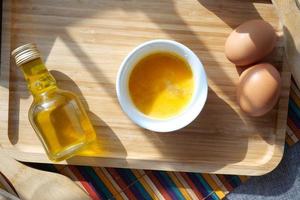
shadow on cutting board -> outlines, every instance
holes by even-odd
[[[262,19],[260,15],[257,11],[254,5],[254,3],[270,3],[271,5],[271,2],[267,0],[244,0],[243,3],[242,10],[238,10],[236,6],[238,1],[239,2],[241,1],[237,0],[225,0],[221,1],[215,0],[198,0],[198,2],[210,11],[214,13],[217,17],[233,29],[234,29],[242,23],[248,20],[257,19]],[[241,17],[241,13],[242,15],[242,20]]]
[[[104,121],[91,111],[90,112],[89,106],[82,93],[80,89],[74,81],[70,77],[63,73],[55,70],[51,70],[50,73],[53,75],[57,82],[58,87],[65,90],[71,91],[77,95],[80,99],[84,106],[97,134],[97,141],[90,146],[85,150],[79,153],[79,155],[86,156],[90,156],[92,157],[96,155],[101,157],[102,156],[106,157],[107,156],[114,157],[114,154],[120,155],[125,157],[127,154],[125,149],[121,142],[113,131]],[[71,161],[75,158],[71,158],[66,161]],[[105,141],[111,141],[109,144]]]
[[[238,144],[234,139],[235,134],[243,134],[240,129],[229,132],[226,128],[226,113],[237,123],[244,123],[241,118],[226,101],[235,102],[235,96],[231,93],[236,86],[232,78],[228,76],[228,72],[224,71],[218,60],[224,59],[223,50],[225,32],[212,33],[208,25],[205,30],[199,30],[198,25],[193,22],[188,22],[179,15],[178,11],[180,5],[174,5],[184,2],[168,0],[162,1],[102,1],[88,0],[72,2],[51,1],[51,7],[47,2],[35,1],[30,3],[13,2],[13,9],[15,13],[24,13],[14,20],[14,26],[11,32],[15,32],[25,23],[31,22],[33,27],[26,29],[24,34],[19,37],[16,33],[12,44],[13,48],[25,42],[36,42],[46,60],[54,46],[56,40],[60,39],[71,53],[90,74],[98,85],[103,89],[111,101],[116,102],[115,85],[99,67],[105,67],[105,61],[110,63],[112,59],[117,59],[121,62],[120,55],[124,58],[128,52],[119,52],[108,49],[105,55],[99,53],[98,57],[104,61],[100,64],[95,62],[95,58],[90,55],[94,52],[84,49],[79,43],[86,45],[95,45],[93,39],[102,44],[108,45],[109,34],[98,32],[102,24],[94,24],[93,16],[98,17],[111,10],[119,10],[135,14],[140,12],[148,17],[150,22],[156,25],[163,32],[157,36],[149,32],[133,25],[127,24],[130,28],[144,31],[144,37],[137,36],[135,42],[119,43],[130,50],[140,43],[149,39],[149,35],[154,39],[158,37],[172,39],[184,44],[194,51],[201,59],[207,72],[208,80],[211,87],[209,91],[209,98],[203,112],[195,122],[183,130],[184,134],[172,133],[161,134],[142,131],[148,139],[165,158],[172,155],[161,145],[177,145],[181,145],[180,137],[185,134],[190,134],[193,141],[193,137],[203,133],[197,132],[197,125],[210,127],[211,134],[207,134],[203,138],[215,143],[211,148],[211,156],[208,160],[224,159],[224,163],[233,163],[242,161],[247,151],[247,137]],[[243,1],[242,10],[235,7],[234,12],[228,12],[233,9],[231,5],[236,4],[238,0],[225,0],[221,2],[216,0],[199,0],[196,9],[202,6],[212,11],[214,15],[222,19],[212,26],[223,26],[224,23],[232,29],[239,24],[247,20],[261,18],[250,0]],[[10,126],[16,138],[19,130],[13,130],[18,123],[19,111],[18,101],[22,98],[28,98],[28,94],[21,96],[12,93],[12,102],[14,106],[14,111],[10,113]],[[117,145],[121,145],[119,151],[126,153],[126,151],[117,137],[109,126],[91,112],[89,115],[99,131],[103,130],[115,140]],[[214,141],[217,137],[230,138],[237,151],[235,157],[228,159],[225,155],[227,146],[220,150],[221,143]],[[75,91],[75,93],[81,93],[78,87],[69,85],[73,81],[55,71],[59,84],[63,84],[63,88]],[[78,30],[66,29],[78,23],[83,19],[87,23],[91,23],[88,29],[90,38],[85,38],[86,35]],[[24,83],[19,75],[10,80],[16,84],[11,84],[12,89],[19,91],[19,85]],[[206,124],[205,112],[211,118],[215,118],[216,121],[224,123],[223,127],[212,124]],[[215,40],[221,41],[218,49],[213,49],[206,40]],[[250,118],[247,118],[247,125],[251,125],[253,129],[260,125]],[[199,158],[204,155],[200,152],[193,152],[187,160],[191,160],[195,156]],[[120,20],[135,20],[121,12]],[[176,142],[170,144],[167,140],[173,136],[177,138]],[[116,30],[111,29],[111,34],[119,34]],[[209,66],[219,69],[218,73]],[[17,70],[12,68],[11,75]],[[68,79],[65,83],[59,79]],[[216,94],[217,89],[222,96]],[[121,33],[118,37],[125,37]],[[181,156],[179,151],[177,159]],[[114,29],[118,30],[118,24]],[[263,119],[258,123],[264,123]],[[11,142],[17,143],[17,139]],[[212,172],[219,169],[211,169]],[[265,3],[269,1],[258,1]]]
[[[241,161],[244,159],[248,149],[248,137],[253,133],[247,129],[245,125],[245,130],[235,131],[235,124],[238,124],[239,128],[242,122],[238,114],[222,99],[213,91],[209,88],[207,103],[199,116],[188,126],[178,131],[166,133],[159,133],[147,131],[142,132],[157,146],[162,156],[161,160],[170,159],[174,161],[178,160],[186,164],[191,163],[191,164],[199,162],[198,166],[202,168],[205,166],[205,171],[210,172],[215,172],[227,164]]]

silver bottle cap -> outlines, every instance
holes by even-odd
[[[16,64],[16,65],[20,67],[21,65],[30,61],[41,57],[39,52],[35,44],[31,43],[29,43],[24,45],[23,45],[19,47],[12,51],[11,55],[14,57]]]

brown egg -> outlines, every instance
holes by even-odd
[[[277,102],[280,93],[281,79],[279,73],[275,67],[268,63],[260,63],[249,68],[244,71],[241,75],[239,79],[239,83],[237,89],[237,100],[239,104],[241,109],[249,115],[252,116],[262,116],[268,112],[274,107]]]
[[[262,20],[251,20],[242,24],[235,29],[229,36],[225,44],[225,54],[228,59],[233,63],[239,66],[241,66],[255,63],[264,57],[271,52],[274,47],[276,43],[277,37],[275,32],[272,26],[268,23]]]

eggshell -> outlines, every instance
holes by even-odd
[[[242,66],[252,64],[260,60],[267,55],[272,51],[276,43],[277,37],[275,31],[272,26],[268,23],[262,20],[251,20],[242,24],[235,29],[229,36],[226,41],[225,46],[225,54],[228,59],[233,63],[239,66]]]
[[[261,116],[265,114],[271,110],[276,104],[280,93],[281,81],[280,75],[276,68],[272,65],[268,63],[260,63],[249,68],[244,71],[240,76],[238,85],[237,90],[237,100],[239,104],[241,109],[249,115],[252,116]]]

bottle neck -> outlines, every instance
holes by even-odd
[[[44,93],[57,88],[56,82],[54,78],[49,72],[40,58],[38,58],[23,64],[20,66],[23,72],[25,79],[27,82],[28,89],[30,90],[33,96],[38,96]]]

